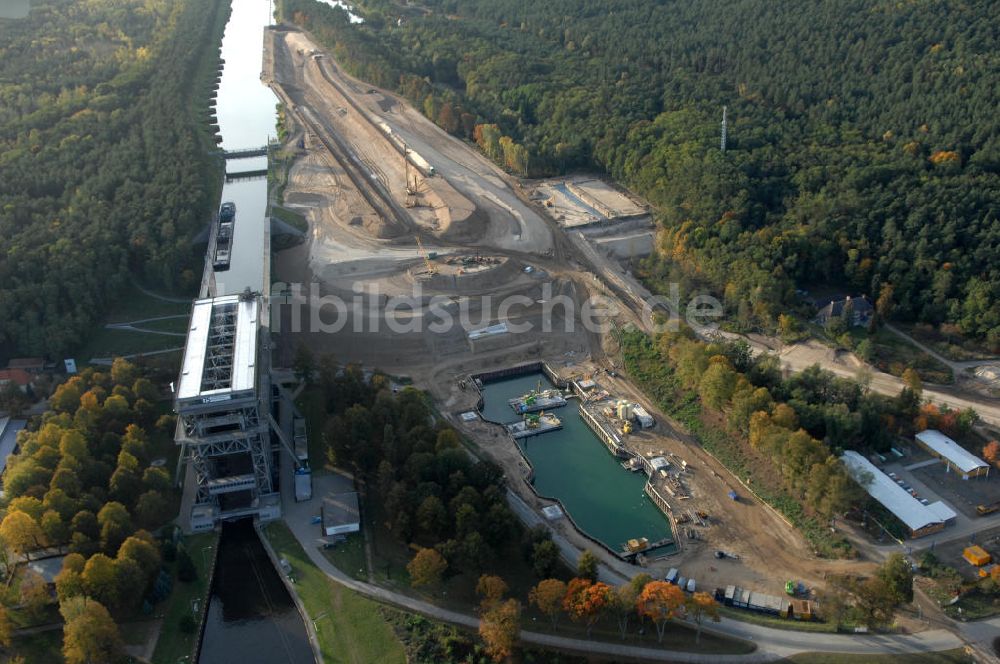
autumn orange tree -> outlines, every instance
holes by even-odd
[[[485,574],[480,576],[476,588],[476,593],[481,597],[480,608],[481,612],[485,613],[497,606],[508,591],[508,586],[504,580],[498,576]]]
[[[521,613],[521,604],[513,598],[497,604],[484,613],[480,621],[479,632],[485,643],[487,654],[495,661],[501,661],[510,657],[517,640],[520,631]]]
[[[991,440],[983,447],[982,452],[983,456],[986,461],[995,465],[1000,465],[1000,443],[996,440]]]
[[[592,583],[589,579],[581,578],[573,578],[568,585],[563,602],[563,607],[573,620],[584,623],[586,627],[586,633],[589,638],[593,627],[609,607],[612,600],[613,590],[609,585],[602,582]]]
[[[658,641],[662,643],[667,622],[681,613],[683,609],[685,598],[683,591],[677,586],[663,581],[652,581],[645,586],[639,596],[637,603],[637,610],[640,616],[647,617],[655,624],[658,636]]]
[[[447,562],[441,554],[432,548],[421,548],[407,565],[407,570],[410,576],[410,580],[413,587],[429,586],[439,584],[447,567]]]
[[[529,602],[537,607],[542,613],[548,617],[555,629],[559,614],[562,609],[563,600],[567,592],[567,584],[557,579],[546,579],[539,582],[529,593]]]
[[[714,598],[706,592],[697,592],[690,596],[685,601],[685,613],[696,625],[696,644],[700,642],[700,636],[703,621],[707,618],[715,622],[720,622],[718,606]]]

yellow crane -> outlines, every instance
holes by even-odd
[[[432,262],[421,241],[419,236],[415,235],[415,237],[419,251],[424,260],[426,268],[429,274],[436,275],[438,271]]]

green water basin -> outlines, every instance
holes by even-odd
[[[563,421],[563,429],[517,441],[534,469],[534,487],[541,496],[558,499],[582,531],[618,552],[628,539],[645,537],[652,543],[672,535],[666,518],[644,493],[645,475],[624,469],[582,419],[579,413],[579,401],[572,398],[567,406],[552,411]],[[508,400],[520,396],[541,385],[543,390],[552,386],[543,374],[531,374],[486,384],[483,390],[484,400],[483,417],[493,422],[510,423],[520,419],[508,404]]]

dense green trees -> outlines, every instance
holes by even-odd
[[[509,547],[509,538],[516,533],[516,520],[505,501],[502,470],[492,462],[474,460],[462,446],[456,432],[431,414],[425,395],[409,387],[394,395],[385,376],[377,374],[368,379],[357,365],[341,369],[324,357],[317,372],[316,388],[323,393],[329,415],[322,433],[331,463],[352,469],[379,496],[385,526],[402,542],[436,550],[446,560],[448,572],[480,572],[496,564],[498,553]]]
[[[424,0],[418,12],[385,0],[365,1],[367,23],[352,26],[343,11],[309,0],[282,0],[285,16],[312,31],[354,75],[401,92],[448,131],[475,140],[487,155],[516,173],[543,174],[598,167],[650,199],[664,228],[659,254],[646,265],[646,276],[707,284],[725,298],[730,312],[742,326],[773,329],[783,308],[796,304],[795,286],[830,285],[878,298],[889,287],[884,310],[937,325],[950,320],[965,334],[984,337],[1000,348],[1000,264],[994,259],[1000,240],[1000,117],[996,112],[1000,67],[991,2],[900,4],[863,0],[804,5],[787,0],[656,2],[649,0]],[[718,149],[722,106],[729,106],[728,150]]]
[[[185,0],[129,0],[113,3],[35,0],[29,19],[0,21],[0,238],[0,355],[18,353],[57,356],[74,348],[132,276],[173,289],[193,285],[191,238],[210,212],[218,168],[205,153],[211,146],[205,117],[193,113],[195,96],[207,96],[209,80],[192,76],[202,58],[213,57],[228,4]]]

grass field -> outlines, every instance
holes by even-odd
[[[190,321],[189,312],[177,316],[160,320],[151,320],[135,324],[139,328],[177,334],[182,334],[186,335]]]
[[[961,599],[954,604],[943,607],[944,613],[954,619],[969,621],[992,617],[1000,613],[1000,594],[989,595],[977,589],[962,595]]]
[[[263,530],[278,555],[290,562],[296,581],[296,590],[309,615],[313,618],[324,662],[330,664],[345,662],[377,662],[381,664],[406,663],[406,658],[402,645],[378,609],[379,605],[332,581],[313,564],[285,524],[281,522],[273,522]]]
[[[308,223],[303,215],[283,207],[276,205],[272,207],[272,215],[300,231],[305,233],[308,229]]]
[[[784,660],[800,664],[972,664],[975,660],[960,649],[951,650],[933,653],[906,654],[866,655],[857,655],[822,653],[803,653]]]
[[[208,566],[212,559],[211,552],[202,552],[205,547],[217,547],[219,535],[213,532],[186,537],[183,541],[198,570],[198,578],[192,583],[183,583],[178,581],[176,575],[176,562],[166,563],[174,579],[174,586],[170,595],[162,605],[157,605],[154,612],[164,615],[164,624],[152,658],[153,664],[176,664],[182,657],[191,655],[196,634],[184,634],[179,627],[180,621],[185,614],[190,614],[193,600],[198,599],[203,603],[208,601]]]
[[[358,533],[347,534],[347,540],[337,544],[335,548],[322,551],[324,555],[329,559],[332,564],[342,571],[359,580],[368,581],[367,563],[365,554],[363,537]]]
[[[898,377],[909,367],[916,369],[922,381],[939,384],[950,384],[954,382],[954,377],[950,368],[903,338],[881,327],[874,335],[869,335],[864,329],[857,327],[852,329],[851,334],[856,348],[861,341],[867,339],[872,345],[871,363],[880,370]]]
[[[76,351],[76,356],[81,364],[87,362],[92,358],[111,357],[183,347],[185,341],[182,337],[106,328],[107,323],[121,323],[165,316],[185,316],[180,318],[145,323],[140,326],[150,329],[173,332],[185,332],[187,325],[187,317],[190,312],[190,304],[186,302],[175,302],[164,300],[145,294],[132,284],[100,324],[96,325],[81,348]],[[180,354],[179,350],[176,355],[179,360]]]
[[[822,622],[791,620],[728,607],[720,607],[720,615],[724,618],[728,618],[754,624],[786,630],[819,633],[836,633],[836,626],[830,623]]]

